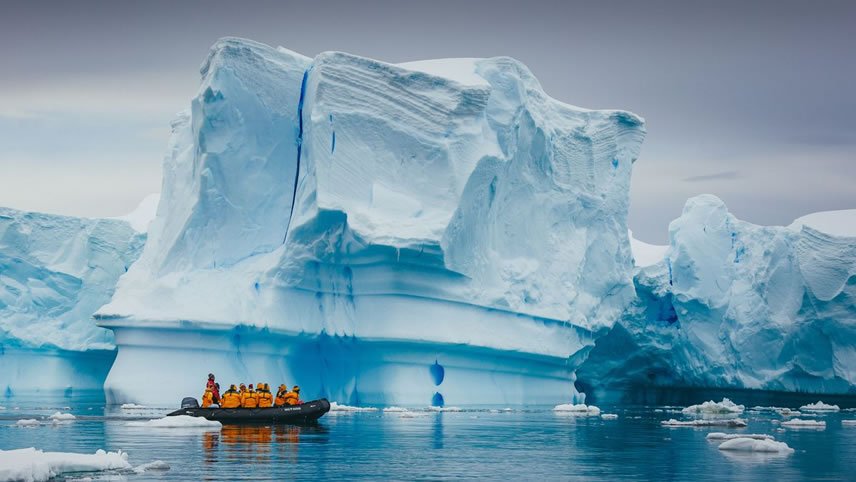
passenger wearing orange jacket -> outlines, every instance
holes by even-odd
[[[241,407],[241,393],[238,392],[234,383],[221,397],[221,408],[237,408]]]
[[[292,391],[288,392],[285,396],[285,400],[287,405],[297,405],[303,402],[299,398],[300,389],[296,384],[292,389]]]
[[[247,387],[247,391],[243,393],[241,403],[242,408],[258,408],[258,394],[254,391],[252,383]]]
[[[206,387],[204,393],[202,397],[202,408],[207,408],[214,404],[214,393],[210,387]]]
[[[269,385],[266,383],[262,383],[264,384],[260,384],[260,388],[257,393],[258,393],[258,404],[259,408],[269,408],[273,406],[273,397],[269,389]]]
[[[275,400],[275,407],[279,407],[287,405],[286,399],[286,395],[288,391],[286,384],[281,384],[278,389]]]

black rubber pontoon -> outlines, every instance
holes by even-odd
[[[298,405],[266,408],[202,408],[194,407],[182,408],[171,413],[166,416],[188,415],[232,424],[249,423],[297,424],[314,422],[330,410],[330,405],[327,399],[319,399]]]

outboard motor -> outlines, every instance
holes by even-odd
[[[196,408],[200,408],[197,400],[193,397],[186,397],[182,399],[181,406],[182,409]]]

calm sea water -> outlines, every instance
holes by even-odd
[[[417,412],[407,414],[376,412],[326,414],[316,426],[225,427],[218,431],[195,429],[154,429],[127,426],[129,420],[161,417],[167,410],[130,411],[107,407],[97,397],[9,400],[0,401],[0,450],[31,447],[52,451],[92,453],[98,449],[127,451],[134,466],[161,459],[172,467],[168,472],[85,474],[95,479],[160,480],[357,479],[429,480],[463,478],[545,480],[741,480],[752,481],[815,480],[856,480],[856,427],[842,425],[842,419],[856,419],[856,411],[818,416],[828,424],[825,430],[778,430],[781,417],[773,413],[744,413],[748,429],[663,428],[660,420],[683,417],[674,408],[636,405],[602,406],[604,413],[618,413],[618,420],[563,415],[552,412],[549,407],[502,411],[480,410],[435,413]],[[797,450],[788,456],[724,453],[704,437],[712,431],[770,434]],[[75,422],[25,428],[14,426],[17,419],[46,417],[58,409],[78,416]]]

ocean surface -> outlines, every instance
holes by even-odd
[[[600,405],[602,412],[618,414],[615,420],[553,412],[552,407],[510,408],[499,407],[438,412],[413,409],[408,412],[330,412],[314,426],[225,426],[218,430],[129,427],[128,421],[162,417],[169,409],[125,409],[105,406],[99,395],[70,397],[36,397],[0,400],[0,450],[33,447],[47,451],[93,453],[98,449],[126,451],[133,466],[160,460],[167,463],[171,469],[137,474],[130,471],[68,475],[68,481],[90,476],[94,480],[215,480],[314,479],[429,480],[465,478],[527,480],[726,480],[731,481],[856,480],[856,426],[842,424],[842,420],[856,420],[856,410],[805,417],[827,422],[825,429],[783,429],[780,424],[783,417],[772,411],[746,411],[742,416],[748,423],[748,428],[665,428],[660,422],[671,418],[687,419],[676,406]],[[716,432],[769,434],[796,450],[791,454],[730,453],[718,450],[718,443],[706,439],[707,433]],[[74,413],[77,420],[53,424],[47,417],[57,411]],[[33,427],[16,427],[17,419],[36,418],[42,423]]]

